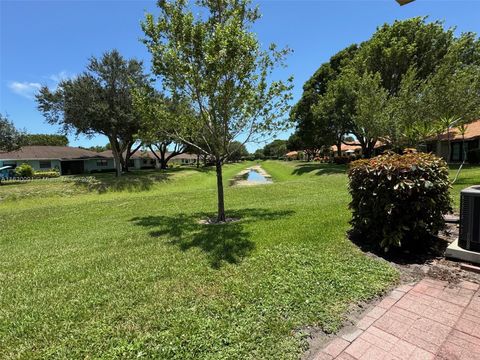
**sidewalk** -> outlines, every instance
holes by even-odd
[[[396,360],[417,359],[480,360],[480,292],[479,285],[465,281],[453,286],[443,281],[425,279],[413,286],[403,285],[393,291],[359,321],[353,331],[335,338],[322,350],[316,355],[315,360],[331,360],[335,359],[350,360],[358,359],[373,360],[381,359]]]

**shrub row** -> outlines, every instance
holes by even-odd
[[[55,178],[60,176],[60,172],[56,169],[51,169],[44,171],[34,171],[32,167],[28,164],[24,163],[19,166],[15,168],[15,176],[21,178],[32,178],[36,179],[45,178]]]
[[[449,190],[451,186],[447,165],[445,161],[431,154],[419,153],[412,153],[403,155],[393,154],[382,155],[371,159],[359,160],[351,163],[348,174],[349,178],[349,189],[352,199],[350,206],[353,214],[351,222],[354,233],[377,244],[386,251],[394,247],[409,247],[420,243],[431,236],[436,234],[445,227],[444,214],[452,211]]]
[[[37,179],[46,178],[56,178],[60,176],[60,172],[59,171],[55,169],[50,169],[52,170],[44,171],[35,171],[33,175],[33,178]]]

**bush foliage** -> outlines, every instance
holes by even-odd
[[[451,200],[449,192],[451,185],[448,175],[448,168],[445,161],[431,154],[419,153],[413,153],[404,155],[392,154],[382,155],[371,159],[359,160],[351,163],[348,174],[350,182],[349,189],[352,199],[350,204],[353,214],[351,222],[355,234],[379,244],[386,252],[393,247],[407,247],[420,244],[431,236],[436,234],[445,227],[444,214],[452,211]]]
[[[34,171],[32,167],[28,164],[24,163],[15,168],[15,175],[18,177],[30,178],[33,177]]]
[[[55,169],[51,169],[47,171],[35,171],[33,175],[33,178],[39,179],[46,178],[56,178],[60,176],[60,174],[59,170]]]

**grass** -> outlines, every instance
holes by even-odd
[[[297,359],[307,346],[305,326],[316,326],[330,333],[338,330],[351,304],[372,298],[391,286],[399,276],[387,263],[366,257],[345,238],[349,220],[347,182],[344,166],[268,161],[261,164],[273,177],[274,184],[251,187],[226,187],[226,204],[229,216],[241,217],[241,221],[224,225],[200,225],[198,220],[211,215],[216,206],[215,175],[211,170],[178,169],[162,173],[152,171],[133,173],[117,181],[108,173],[85,179],[71,177],[65,181],[41,181],[0,186],[0,295],[0,346],[3,358],[123,358],[196,359]],[[224,171],[226,181],[251,163],[227,165]],[[461,182],[474,180],[478,169],[469,169],[462,174]]]
[[[457,211],[460,205],[460,191],[465,188],[474,185],[480,184],[480,166],[472,166],[466,165],[461,171],[457,180],[453,185],[452,191],[451,191],[454,202],[454,206]],[[458,166],[452,166],[450,172],[450,176],[453,180],[457,172]]]

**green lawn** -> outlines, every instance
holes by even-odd
[[[452,196],[454,200],[454,206],[458,211],[459,205],[460,195],[460,191],[465,188],[474,185],[480,185],[480,166],[474,166],[476,167],[466,165],[461,171],[459,176],[456,182],[454,183],[452,191]],[[454,178],[457,172],[458,166],[452,166],[450,173],[452,179]]]
[[[306,345],[304,327],[310,324],[331,332],[338,329],[350,305],[377,295],[397,281],[398,275],[388,264],[366,257],[345,238],[349,220],[347,182],[344,166],[269,161],[261,164],[273,176],[274,184],[254,187],[226,187],[226,205],[229,216],[241,217],[241,221],[224,225],[200,225],[197,220],[210,216],[216,207],[215,174],[212,170],[177,169],[162,173],[153,171],[131,174],[118,181],[108,173],[87,179],[71,178],[64,180],[0,185],[0,328],[1,358],[136,358],[185,359],[298,359]],[[224,172],[226,181],[251,163],[227,165]],[[462,175],[463,185],[478,178],[479,170],[468,169]]]

